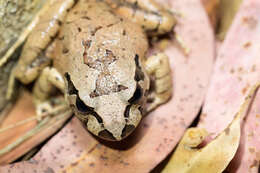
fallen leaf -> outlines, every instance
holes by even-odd
[[[248,0],[243,2],[232,24],[226,37],[219,50],[213,74],[203,109],[202,114],[206,116],[200,118],[199,126],[206,129],[211,134],[211,138],[213,138],[222,131],[232,120],[235,113],[246,96],[250,87],[260,78],[260,62],[258,50],[259,50],[260,37],[259,33],[260,1]],[[256,117],[259,113],[259,95],[257,94],[256,98],[242,126],[242,131],[240,145],[239,149],[234,159],[228,169],[232,173],[243,173],[247,172],[256,173],[258,172],[258,166],[260,145],[259,136],[259,126],[260,120]]]
[[[241,106],[233,121],[213,140],[207,144],[202,144],[208,133],[204,128],[191,128],[187,130],[172,157],[165,168],[161,173],[172,173],[176,172],[187,173],[219,173],[223,172],[230,162],[234,156],[236,152],[239,145],[240,135],[240,124],[241,118],[248,108],[251,100],[256,90],[260,86],[257,83],[251,90],[245,101]]]

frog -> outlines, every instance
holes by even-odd
[[[38,21],[29,35],[22,49],[21,55],[11,74],[6,97],[10,98],[13,94],[14,86],[17,81],[25,85],[34,82],[32,93],[36,109],[36,116],[40,122],[43,114],[52,110],[53,106],[50,99],[57,90],[62,92],[68,105],[84,127],[90,132],[101,139],[111,141],[119,141],[124,139],[136,129],[143,117],[160,105],[167,102],[172,97],[172,73],[168,56],[160,52],[147,56],[149,45],[148,37],[153,37],[171,32],[176,24],[176,20],[172,12],[153,0],[49,0],[44,8],[45,12],[38,17]]]

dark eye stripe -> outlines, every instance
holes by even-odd
[[[77,94],[76,102],[76,106],[78,110],[79,111],[86,114],[86,115],[90,114],[92,115],[97,119],[98,123],[103,124],[103,120],[102,119],[94,110],[94,108],[88,106],[80,99],[78,95]]]
[[[75,87],[72,81],[71,80],[69,73],[66,72],[65,75],[66,81],[67,79],[68,87],[68,93],[71,95],[75,94],[76,96],[78,93],[78,91]]]
[[[75,87],[72,81],[71,80],[70,75],[67,73],[65,73],[65,78],[67,79],[68,85],[68,91],[70,95],[74,95],[73,94],[77,96],[76,99],[76,107],[78,111],[85,114],[86,115],[90,114],[94,116],[100,124],[103,124],[103,120],[102,119],[94,110],[95,109],[91,107],[86,105],[80,98],[78,94],[78,90]]]
[[[85,104],[79,97],[80,96],[77,96],[76,101],[76,105],[77,109],[81,112],[93,112],[94,110],[95,109],[86,105]]]
[[[124,117],[126,118],[130,117],[129,116],[131,105],[127,105],[127,106],[124,112]]]
[[[141,80],[144,80],[144,74],[141,67],[139,63],[139,57],[136,53],[135,58],[136,69],[135,74],[135,79],[137,82]]]
[[[137,84],[136,89],[133,96],[127,101],[132,104],[137,102],[138,100],[142,98],[143,93],[142,89],[138,83]]]

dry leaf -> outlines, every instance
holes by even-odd
[[[52,135],[59,129],[60,129],[66,120],[71,117],[71,112],[66,110],[66,108],[62,110],[60,114],[45,118],[43,121],[38,124],[35,115],[35,110],[33,105],[31,96],[27,92],[23,92],[23,93],[12,110],[10,112],[5,120],[1,126],[0,131],[0,165],[4,165],[9,163],[15,160],[26,153]],[[18,123],[23,121],[26,122],[16,126],[14,125]],[[5,127],[11,127],[14,126],[13,128],[7,129]]]
[[[248,0],[243,2],[233,22],[225,40],[219,50],[214,71],[208,92],[200,121],[200,127],[207,129],[213,138],[225,128],[229,122],[231,122],[235,113],[246,96],[250,87],[257,81],[260,79],[260,62],[258,50],[259,50],[260,37],[259,33],[260,1]],[[240,146],[237,155],[229,167],[229,172],[242,173],[249,172],[254,173],[258,173],[260,143],[259,138],[260,130],[259,126],[260,120],[258,117],[259,113],[259,96],[257,95],[256,99],[244,122],[241,137]]]
[[[176,172],[187,173],[219,173],[223,172],[235,154],[239,145],[240,135],[240,124],[241,118],[248,108],[252,97],[259,86],[257,83],[251,90],[245,101],[240,108],[234,119],[229,126],[224,129],[214,140],[209,143],[204,147],[202,145],[204,140],[208,134],[206,130],[202,128],[191,128],[187,130],[177,148],[171,159],[162,173],[172,173]]]

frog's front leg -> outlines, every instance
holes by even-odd
[[[169,63],[168,56],[163,53],[159,53],[150,57],[146,60],[145,67],[148,74],[154,77],[154,87],[155,87],[151,94],[147,97],[152,100],[151,104],[148,105],[147,110],[148,112],[152,110],[158,106],[159,105],[164,103],[171,97],[172,93],[172,78],[171,69]]]
[[[75,0],[48,0],[40,12],[40,15],[34,20],[37,20],[36,25],[33,29],[28,37],[26,42],[24,46],[20,57],[18,63],[14,69],[13,69],[9,79],[7,94],[6,95],[7,99],[11,99],[13,92],[15,81],[16,78],[24,84],[30,83],[36,79],[40,73],[43,68],[47,66],[50,62],[49,56],[47,51],[51,49],[52,42],[57,34],[62,23],[65,17],[69,10],[76,2]]]
[[[57,88],[64,92],[65,85],[64,82],[62,75],[54,68],[48,67],[46,67],[42,72],[39,78],[37,79],[33,89],[33,94],[34,100],[36,107],[36,111],[37,119],[40,120],[41,120],[42,116],[42,114],[46,112],[50,112],[52,109],[52,105],[49,99],[50,96],[56,88]]]
[[[105,0],[113,7],[115,7],[115,11],[121,15],[141,25],[146,32],[150,35],[154,35],[163,34],[170,32],[176,24],[176,20],[172,12],[169,11],[153,0]]]

